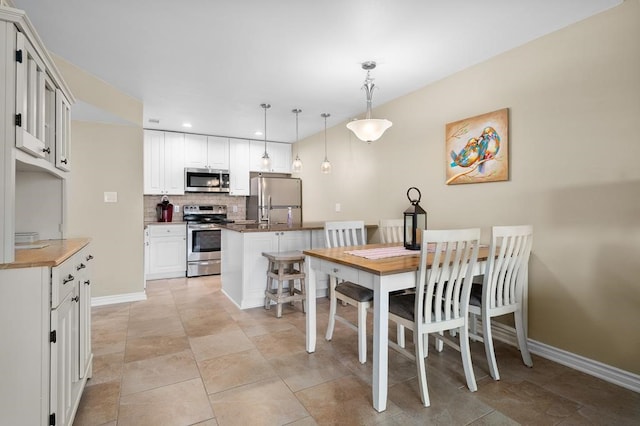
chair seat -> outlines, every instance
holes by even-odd
[[[389,299],[389,312],[400,317],[405,319],[409,321],[414,321],[415,293],[410,294],[403,294],[391,296]]]
[[[346,281],[336,285],[335,291],[344,295],[359,302],[368,302],[373,300],[373,290],[368,289],[364,287],[349,281]]]

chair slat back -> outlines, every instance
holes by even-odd
[[[422,319],[419,323],[431,323],[452,320],[466,320],[473,275],[473,269],[477,260],[479,248],[480,228],[472,229],[446,230],[421,230],[422,236],[422,242],[418,275],[418,282],[416,288],[416,318]],[[433,258],[430,269],[427,262]]]
[[[366,233],[364,225],[364,221],[334,221],[330,222],[325,222],[325,239],[326,247],[329,248],[349,246],[366,244]]]
[[[529,225],[522,225],[518,226],[496,226],[492,228],[492,238],[490,246],[490,256],[484,276],[483,287],[483,305],[486,304],[489,309],[520,303],[527,272],[533,237],[533,227]]]
[[[379,229],[381,241],[383,243],[398,243],[404,241],[404,219],[385,219],[379,221]]]

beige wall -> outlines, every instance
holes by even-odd
[[[640,143],[637,129],[640,112],[640,1],[627,0],[620,6],[511,51],[375,109],[374,117],[386,117],[394,123],[382,139],[369,145],[358,140],[340,123],[328,131],[328,156],[334,168],[331,175],[321,175],[319,169],[324,155],[323,134],[318,134],[297,144],[304,164],[304,216],[307,221],[363,219],[372,224],[383,218],[400,217],[408,205],[405,192],[411,185],[421,189],[430,228],[481,227],[487,241],[491,225],[531,223],[536,230],[530,269],[529,332],[530,338],[640,375],[640,253]],[[444,124],[505,107],[510,109],[510,180],[506,182],[450,186],[444,184],[447,155],[444,148]],[[342,213],[334,212],[335,203],[341,203]]]
[[[101,297],[144,292],[143,225],[143,150],[142,103],[124,94],[111,86],[58,57],[54,56],[57,65],[76,98],[105,112],[105,118],[113,115],[128,121],[131,125],[111,124],[104,122],[92,122],[72,121],[71,146],[72,172],[68,188],[68,214],[67,229],[69,237],[85,236],[92,238],[95,261],[92,282],[92,297]],[[104,203],[104,191],[117,192],[117,203]]]

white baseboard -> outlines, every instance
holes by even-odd
[[[636,392],[640,393],[640,375],[635,374],[558,348],[530,339],[528,339],[528,343],[529,351],[534,354],[601,379],[614,384]],[[502,341],[513,346],[517,346],[517,340],[514,328],[492,321],[492,332],[495,339]]]
[[[147,299],[145,292],[139,292],[135,293],[130,293],[110,296],[96,297],[91,298],[91,307],[98,306],[130,302],[142,301]]]

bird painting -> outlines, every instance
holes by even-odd
[[[495,158],[500,148],[500,137],[493,127],[485,127],[478,143],[478,161],[487,160]],[[484,173],[484,162],[479,164],[478,169],[479,173]]]
[[[509,163],[508,158],[509,144],[508,107],[498,110],[452,122],[447,124],[445,129],[446,157],[446,184],[457,184],[504,181],[509,179]]]
[[[456,165],[462,167],[468,167],[474,164],[478,161],[479,155],[479,150],[478,139],[474,138],[470,138],[464,148],[457,154],[452,150],[450,154],[453,161],[451,164],[451,167],[455,167]]]

